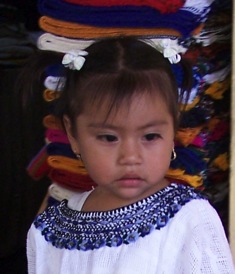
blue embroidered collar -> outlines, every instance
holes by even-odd
[[[180,209],[186,203],[193,199],[203,198],[203,195],[194,190],[193,188],[177,184],[171,184],[171,185],[152,195],[142,200],[130,205],[110,211],[100,212],[83,212],[70,209],[67,205],[68,200],[63,200],[60,204],[50,207],[35,219],[34,224],[41,232],[47,241],[57,248],[65,248],[70,250],[75,249],[86,251],[100,248],[104,246],[114,247],[123,244],[129,244],[136,241],[140,237],[144,237],[154,230],[158,230],[165,226],[168,222]]]

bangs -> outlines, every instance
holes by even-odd
[[[139,71],[132,72],[126,71],[116,74],[103,75],[105,74],[91,76],[90,79],[83,79],[76,87],[77,93],[79,96],[76,101],[79,105],[73,106],[73,113],[76,116],[84,112],[88,109],[92,108],[95,114],[105,103],[105,107],[107,110],[107,117],[112,113],[117,111],[123,105],[128,107],[131,103],[133,96],[142,96],[146,94],[153,96],[158,95],[163,99],[170,113],[174,116],[178,111],[178,107],[171,102],[177,102],[178,98],[178,94],[177,85],[172,86],[172,81],[169,81],[169,76],[166,72],[158,70],[151,71]]]

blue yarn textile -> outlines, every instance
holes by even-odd
[[[130,27],[137,28],[141,27],[146,28],[170,28],[179,31],[184,36],[188,35],[205,20],[206,16],[209,11],[209,7],[205,8],[201,13],[195,8],[180,8],[177,12],[168,14],[161,14],[160,12],[153,8],[145,6],[140,7],[134,6],[114,6],[110,7],[98,6],[99,7],[76,5],[58,0],[38,0],[38,9],[41,14],[56,19],[64,21],[99,27]]]
[[[192,147],[175,147],[175,151],[177,155],[176,159],[173,161],[171,161],[170,167],[174,169],[180,169],[185,170],[185,174],[195,175],[200,173],[201,171],[201,174],[205,173],[207,167],[207,163],[203,157],[205,156],[204,153]]]
[[[76,156],[72,150],[70,144],[66,144],[57,142],[52,142],[47,145],[47,154],[50,155],[58,155],[67,157],[71,158],[76,159]]]

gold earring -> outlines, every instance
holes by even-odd
[[[174,148],[173,148],[172,152],[172,156],[171,161],[175,160],[177,156],[177,155]]]
[[[82,154],[76,154],[76,156],[78,160],[82,160],[81,155]]]
[[[81,154],[77,153],[75,149],[74,151],[73,151],[78,160],[81,160]]]

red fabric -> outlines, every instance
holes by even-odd
[[[64,2],[66,2],[79,5],[94,6],[103,6],[107,7],[112,6],[125,6],[129,5],[132,6],[148,6],[157,9],[159,12],[164,13],[173,13],[175,12],[184,5],[185,1],[186,0],[173,0],[169,1],[163,0],[134,0],[136,1],[130,0],[124,0],[126,1],[118,0],[95,0],[97,1],[91,0],[64,0]]]
[[[208,140],[208,142],[213,142],[221,140],[222,138],[228,136],[230,128],[230,123],[227,121],[221,120],[216,126],[213,132],[209,135]]]
[[[46,146],[45,145],[31,161],[27,167],[26,169],[28,174],[35,180],[38,180],[42,178],[47,175],[50,169],[50,167],[47,162],[48,155]]]
[[[75,173],[60,169],[51,169],[49,174],[48,175],[48,176],[52,181],[57,183],[63,187],[68,189],[75,190],[89,191],[90,190],[94,187],[96,186],[96,185],[88,175],[84,175]]]
[[[66,132],[60,129],[56,129],[48,128],[45,133],[45,138],[50,142],[69,143],[69,142]]]
[[[214,43],[210,45],[202,47],[200,44],[196,45],[195,46],[190,48],[183,54],[183,58],[184,58],[191,61],[192,64],[196,64],[198,62],[199,58],[204,59],[202,58],[206,59],[206,58],[211,60],[212,59],[216,58],[217,55],[223,51],[221,50],[225,50],[227,49],[227,45],[223,45],[222,43]]]

